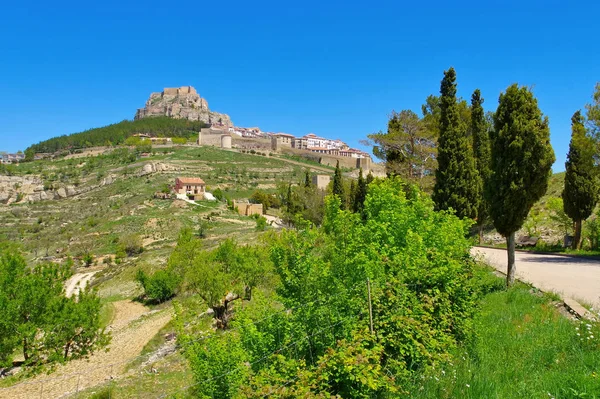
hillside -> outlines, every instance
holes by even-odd
[[[314,165],[256,154],[227,151],[210,147],[180,146],[160,149],[146,159],[134,158],[123,148],[100,156],[27,162],[13,168],[14,179],[37,179],[44,184],[59,187],[74,187],[75,192],[51,199],[0,205],[0,242],[18,243],[31,264],[47,260],[63,262],[72,257],[77,268],[73,281],[91,279],[92,286],[97,289],[102,301],[106,322],[114,333],[109,354],[97,353],[91,360],[60,366],[51,378],[58,378],[56,385],[46,383],[43,391],[50,395],[61,396],[75,388],[63,382],[64,376],[83,369],[92,374],[88,382],[81,382],[80,389],[105,381],[108,364],[118,357],[122,364],[112,372],[119,378],[127,376],[131,361],[137,360],[141,350],[154,336],[146,361],[153,351],[165,344],[164,334],[173,331],[169,324],[173,312],[161,307],[148,307],[131,302],[143,292],[135,280],[136,271],[141,270],[150,273],[163,268],[176,243],[179,231],[187,226],[197,235],[202,225],[202,248],[211,248],[228,237],[235,237],[239,243],[255,242],[260,234],[255,220],[228,209],[225,202],[202,201],[195,205],[179,200],[154,199],[154,194],[173,184],[176,176],[198,176],[207,183],[207,191],[213,192],[219,188],[228,199],[247,198],[257,189],[270,193],[274,192],[279,182],[298,183],[304,179],[304,172]],[[128,257],[122,250],[127,240],[139,242],[143,252]],[[25,390],[16,386],[11,397],[28,397],[30,388],[39,391],[39,385],[27,385]],[[181,355],[172,354],[168,362],[181,362]],[[141,360],[134,367],[144,369]],[[34,381],[48,379],[48,376],[41,376]],[[5,380],[0,387],[11,383]]]
[[[142,133],[158,137],[177,137],[188,138],[196,136],[200,129],[207,126],[203,121],[192,121],[184,119],[175,119],[164,116],[158,116],[150,118],[145,118],[132,121],[127,120],[102,127],[90,129],[85,131],[52,138],[30,146],[25,153],[53,153],[68,150],[72,150],[92,147],[103,146],[120,145],[129,137],[135,134]]]

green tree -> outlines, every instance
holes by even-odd
[[[490,163],[491,159],[488,127],[482,105],[484,101],[482,97],[479,89],[476,89],[472,95],[471,104],[471,132],[473,143],[473,151],[480,182],[477,186],[480,190],[478,194],[479,198],[479,206],[477,212],[477,220],[479,245],[483,239],[483,229],[489,217],[488,204],[484,197],[483,188],[490,175]]]
[[[353,206],[353,210],[354,212],[362,214],[367,193],[367,184],[366,180],[363,176],[363,171],[360,167],[359,173],[356,190],[354,197]]]
[[[514,254],[515,250],[515,232],[522,226],[531,208],[546,192],[551,171],[551,167],[555,159],[554,152],[550,144],[550,134],[547,116],[544,117],[532,92],[527,88],[512,84],[499,98],[499,104],[494,117],[494,128],[490,134],[491,150],[491,174],[486,186],[486,193],[490,206],[490,215],[498,232],[506,237],[508,258],[507,273],[507,286],[513,285],[515,272]]]
[[[431,129],[426,129],[424,124],[415,113],[409,110],[404,110],[399,113],[394,111],[389,119],[387,133],[380,132],[368,136],[373,146],[373,152],[379,158],[385,161],[387,174],[400,176],[408,180],[417,181],[422,188],[424,184],[423,179],[432,173],[436,164],[436,137]]]
[[[310,188],[312,184],[311,175],[310,177],[310,172],[307,170],[305,173],[305,180],[304,185],[306,188]]]
[[[250,197],[250,201],[254,203],[261,204],[263,205],[263,212],[266,212],[271,206],[272,198],[273,197],[262,190],[256,190]]]
[[[26,365],[34,365],[46,362],[65,361],[73,358],[84,357],[108,343],[108,337],[100,328],[99,319],[100,303],[95,293],[87,289],[82,290],[79,295],[69,298],[64,297],[64,283],[71,274],[69,262],[62,265],[48,263],[37,265],[32,268],[28,267],[24,259],[17,251],[9,249],[0,253],[0,320],[0,364],[10,365],[15,348],[20,347]]]
[[[579,110],[572,117],[572,134],[566,161],[565,166],[566,170],[564,188],[562,194],[563,204],[565,213],[573,220],[575,227],[574,238],[572,244],[572,249],[579,249],[581,246],[582,228],[582,222],[591,215],[598,199],[598,184],[594,161],[595,151],[595,142],[587,133],[584,124],[584,119]]]
[[[591,133],[596,139],[600,139],[600,82],[596,84],[594,93],[592,97],[593,100],[592,103],[586,105],[587,117],[587,123]]]
[[[344,203],[345,195],[345,191],[343,185],[343,179],[341,171],[339,164],[339,161],[337,161],[335,170],[334,175],[332,189],[332,193],[340,198],[342,202],[342,204]]]
[[[478,196],[480,189],[480,183],[472,151],[467,135],[467,128],[460,116],[456,96],[456,72],[452,67],[444,73],[444,77],[441,83],[440,116],[440,132],[438,142],[438,168],[436,172],[436,180],[432,197],[438,210],[454,209],[459,217],[476,218],[480,200]]]

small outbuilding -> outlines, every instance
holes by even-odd
[[[237,211],[240,215],[249,216],[256,214],[261,216],[263,213],[263,204],[256,204],[250,203],[246,200],[233,200],[233,206]]]
[[[331,180],[331,176],[329,175],[318,174],[312,176],[312,181],[313,185],[317,187],[320,190],[326,190]]]

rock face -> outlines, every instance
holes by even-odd
[[[141,170],[138,174],[140,176],[145,176],[154,173],[159,172],[172,171],[176,171],[181,169],[174,166],[162,163],[148,163],[143,166]]]
[[[147,101],[144,108],[138,109],[135,116],[136,120],[146,117],[159,116],[166,116],[178,119],[186,119],[196,121],[202,121],[206,123],[221,125],[228,127],[234,126],[228,115],[210,111],[206,100],[198,95],[195,89],[191,86],[184,86],[179,88],[166,88],[161,92],[153,92]]]
[[[112,184],[116,179],[112,176],[108,176],[99,184],[82,187],[77,187],[70,185],[63,186],[56,189],[45,189],[42,180],[37,176],[8,176],[0,175],[0,205],[5,204],[9,205],[18,202],[35,202],[49,200],[58,200],[73,197],[92,190],[98,187]]]

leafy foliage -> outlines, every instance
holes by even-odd
[[[388,175],[398,175],[408,180],[418,182],[422,187],[424,178],[432,173],[436,165],[436,148],[437,130],[427,129],[423,121],[413,112],[409,110],[402,110],[400,113],[393,112],[388,122],[387,134],[381,132],[367,136],[374,142],[374,154],[385,161]]]
[[[465,236],[470,224],[446,211],[434,212],[432,201],[413,186],[406,185],[398,179],[371,182],[364,204],[364,220],[359,214],[342,210],[337,195],[326,199],[324,224],[319,228],[304,226],[268,236],[267,247],[278,281],[275,297],[265,297],[259,290],[243,308],[230,313],[229,324],[235,329],[185,350],[200,388],[198,397],[259,397],[277,392],[282,397],[329,397],[337,395],[350,398],[393,397],[414,373],[432,367],[447,358],[447,352],[472,336],[472,324],[476,287],[471,283],[472,265],[469,255],[470,242]],[[216,314],[226,292],[237,293],[246,282],[249,271],[256,270],[255,287],[264,286],[266,274],[255,264],[266,263],[252,256],[252,251],[264,252],[259,248],[247,247],[251,255],[240,256],[243,250],[230,241],[214,251],[205,252],[195,264],[195,289]],[[376,335],[371,335],[368,331],[366,278],[371,278],[373,286],[373,313]],[[218,370],[227,370],[224,376],[219,376]],[[243,265],[249,270],[236,272]]]
[[[159,270],[149,276],[141,270],[138,270],[136,277],[136,281],[141,284],[144,290],[144,295],[148,301],[160,303],[170,299],[175,295],[180,283],[180,278],[170,270]]]
[[[134,256],[139,254],[143,252],[143,248],[142,241],[139,235],[135,234],[130,234],[123,237],[119,240],[119,244],[118,253],[125,254],[128,256]]]
[[[68,298],[64,296],[64,283],[71,273],[69,264],[60,265],[47,263],[28,268],[22,256],[14,250],[8,249],[0,252],[0,365],[7,365],[11,363],[15,350],[20,347],[27,365],[38,365],[42,363],[61,362],[77,358],[85,357],[108,343],[108,337],[100,327],[100,299],[89,289],[82,290],[78,296]]]

